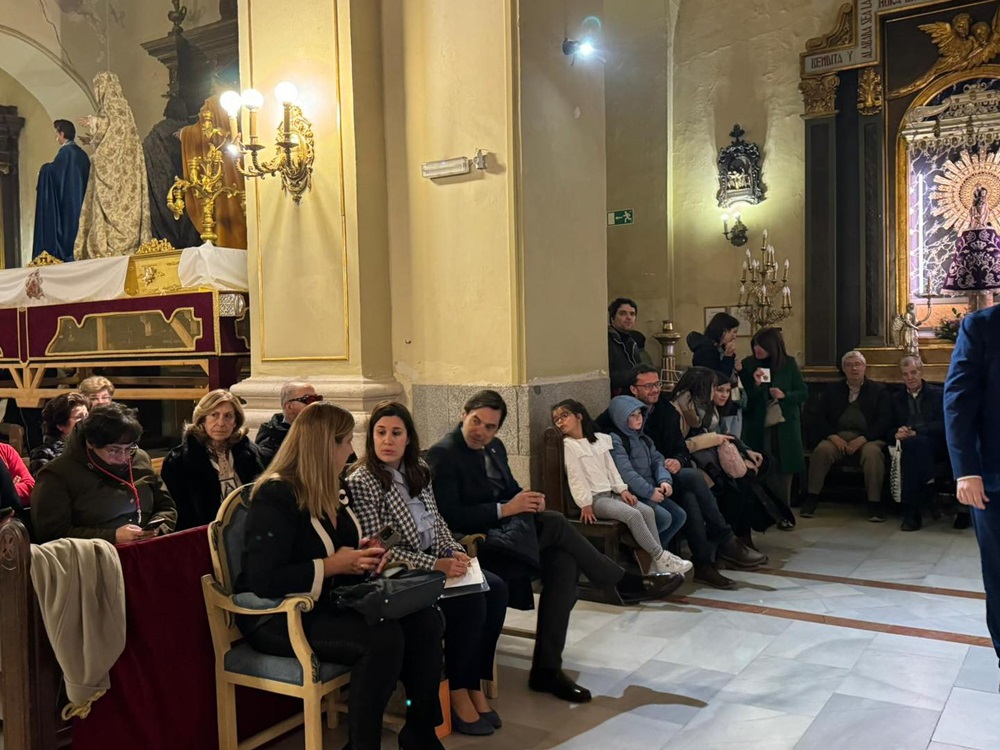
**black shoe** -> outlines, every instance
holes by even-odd
[[[922,527],[922,518],[920,513],[908,513],[904,515],[900,530],[908,532],[920,530]]]
[[[798,514],[802,518],[811,518],[815,516],[818,505],[818,498],[814,495],[809,495],[803,502]]]
[[[644,599],[659,599],[670,595],[684,584],[685,580],[684,575],[677,573],[659,574],[661,575],[645,576],[643,579],[643,587],[645,591]]]
[[[796,525],[793,520],[784,519],[777,523],[778,530],[785,531],[790,531],[795,529]]]
[[[497,712],[494,710],[487,712],[480,712],[480,717],[484,720],[494,729],[498,729],[502,727],[503,723]]]
[[[574,703],[583,703],[590,702],[592,697],[590,692],[573,681],[560,669],[532,669],[529,676],[529,687],[531,691],[549,693],[560,699]]]
[[[736,568],[743,569],[753,569],[767,564],[768,560],[767,556],[749,547],[733,535],[718,547],[717,556]]]
[[[434,727],[416,726],[408,721],[400,731],[398,738],[400,750],[446,750],[437,736]]]
[[[715,588],[726,590],[731,590],[736,588],[736,582],[723,576],[713,564],[705,563],[696,563],[694,569],[694,581],[704,583]]]
[[[870,503],[871,507],[869,518],[868,521],[875,523],[881,523],[885,522],[887,516],[885,507],[883,503],[879,502],[880,503]]]
[[[959,512],[956,517],[952,527],[957,530],[963,530],[968,528],[971,524],[971,515],[967,512]]]
[[[494,734],[494,728],[484,717],[481,713],[478,719],[472,722],[467,722],[460,718],[453,707],[451,711],[452,726],[453,730],[459,733],[472,736],[485,736]]]

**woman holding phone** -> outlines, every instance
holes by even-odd
[[[61,538],[103,539],[114,544],[136,541],[173,530],[177,517],[174,503],[162,480],[152,467],[149,456],[135,445],[143,432],[135,410],[118,403],[112,403],[94,408],[71,435],[64,451],[59,457],[45,464],[39,472],[32,495],[31,514],[36,539],[42,543]]]
[[[788,356],[780,329],[770,327],[759,330],[751,340],[753,355],[743,361],[741,378],[749,399],[744,414],[743,439],[750,448],[770,456],[775,461],[775,492],[786,505],[790,504],[792,476],[805,470],[804,452],[801,428],[801,409],[808,397],[808,390],[794,358]],[[795,525],[789,521],[783,521],[778,528],[787,529]]]
[[[399,539],[387,553],[387,559],[405,564],[411,569],[439,570],[451,578],[465,575],[471,560],[454,538],[436,505],[428,466],[421,460],[418,438],[411,415],[403,404],[386,401],[375,406],[368,423],[364,458],[353,466],[346,480],[346,488],[366,536],[388,534],[390,528]],[[461,734],[489,735],[502,726],[500,718],[490,706],[481,688],[481,681],[492,679],[496,645],[504,623],[507,604],[507,586],[500,577],[483,570],[489,591],[442,599],[439,604],[447,620],[444,637],[445,667],[451,693],[452,727]]]
[[[340,475],[352,451],[353,418],[351,414],[329,402],[312,403],[299,414],[265,474],[254,484],[247,516],[242,570],[235,589],[269,599],[305,592],[316,602],[313,609],[302,616],[306,638],[319,660],[351,666],[351,706],[347,720],[352,750],[378,750],[381,746],[383,713],[399,679],[403,682],[407,698],[406,723],[398,736],[402,750],[444,750],[434,731],[442,721],[438,696],[442,658],[443,621],[437,607],[429,607],[402,618],[368,625],[361,613],[336,607],[334,588],[361,582],[367,575],[380,572],[386,563],[385,548],[370,544],[340,487]],[[236,623],[255,651],[280,656],[293,656],[285,618],[239,616]]]

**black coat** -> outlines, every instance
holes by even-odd
[[[616,393],[626,389],[625,381],[630,372],[639,364],[649,364],[651,360],[644,350],[645,338],[641,332],[637,331],[622,332],[609,325],[608,332],[609,371],[612,392]]]
[[[864,436],[869,441],[886,439],[892,427],[892,406],[890,396],[883,385],[866,378],[860,389],[857,402],[868,423]],[[849,388],[845,379],[837,383],[830,384],[821,395],[819,409],[820,438],[824,439],[837,432],[837,426],[841,416],[849,405]]]
[[[59,457],[65,449],[66,442],[61,438],[57,438],[50,435],[44,435],[42,444],[32,449],[29,455],[29,462],[28,467],[31,474],[35,477],[43,466],[49,462]]]
[[[924,381],[917,398],[924,424],[914,430],[919,434],[937,440],[944,441],[945,436],[943,394],[943,388]],[[888,441],[894,441],[895,430],[904,425],[909,426],[910,419],[909,402],[912,398],[905,388],[892,394],[894,422],[887,437]]]
[[[701,333],[692,330],[686,338],[686,342],[692,353],[692,365],[709,368],[723,375],[727,380],[732,377],[735,367],[736,355],[724,356],[720,351],[718,345]]]
[[[503,477],[505,489],[497,499],[493,495],[493,485],[487,475],[482,451],[471,449],[466,442],[458,426],[427,451],[426,460],[432,471],[435,497],[440,511],[450,529],[462,534],[483,533],[501,524],[496,504],[506,502],[522,491],[509,469],[506,449],[501,440],[495,439],[484,448],[491,454]]]
[[[486,473],[483,452],[469,448],[458,426],[428,451],[426,459],[432,471],[434,491],[440,513],[450,528],[460,534],[485,533],[488,537],[480,544],[479,555],[485,567],[508,582],[511,608],[530,609],[533,605],[530,577],[539,567],[539,552],[536,527],[532,517],[522,514],[500,519],[497,506],[506,502],[523,490],[510,472],[505,445],[496,438],[483,449],[489,452],[500,472],[505,486],[499,497],[493,497],[493,485]]]
[[[255,439],[264,467],[269,464],[285,439],[291,426],[284,418],[283,413],[275,413],[269,421],[260,426]]]
[[[357,548],[361,537],[360,525],[343,497],[336,528],[325,515],[315,523],[308,512],[299,509],[293,489],[286,482],[275,480],[262,484],[250,504],[246,522],[241,572],[235,584],[236,592],[251,592],[263,598],[280,598],[294,594],[306,594],[317,602],[317,609],[329,611],[333,606],[329,593],[334,587],[362,582],[363,576],[344,574],[323,578],[322,560],[341,547]],[[313,613],[303,615],[307,621]]]
[[[215,519],[223,498],[218,473],[211,463],[208,450],[194,435],[189,433],[181,444],[170,451],[162,466],[161,475],[176,505],[178,514],[177,530],[206,525]],[[258,447],[245,436],[231,447],[234,468],[241,484],[252,483],[263,471],[264,467]]]

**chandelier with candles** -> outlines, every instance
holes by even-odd
[[[738,308],[741,317],[751,324],[753,331],[774,325],[790,316],[792,312],[791,292],[787,279],[790,264],[788,259],[784,260],[782,277],[778,279],[779,264],[776,260],[774,248],[767,243],[768,233],[765,228],[758,258],[754,258],[748,247],[743,263]]]

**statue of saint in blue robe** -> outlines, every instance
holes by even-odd
[[[87,154],[71,139],[61,146],[53,162],[43,165],[39,173],[32,258],[37,257],[44,251],[62,261],[73,261],[74,244],[78,230],[81,209],[90,173],[90,160]]]

